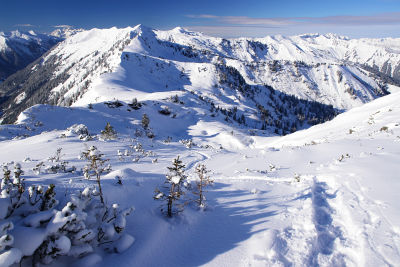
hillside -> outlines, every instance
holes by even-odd
[[[48,266],[134,266],[305,266],[395,266],[400,260],[400,220],[398,196],[400,185],[397,178],[400,146],[400,93],[393,93],[339,115],[331,121],[282,137],[266,137],[249,134],[246,129],[227,123],[223,116],[205,117],[209,107],[192,94],[179,94],[179,101],[165,100],[172,112],[167,116],[160,113],[160,99],[166,93],[149,91],[138,94],[142,103],[129,106],[124,102],[93,103],[90,109],[84,106],[64,107],[37,105],[21,114],[16,125],[4,125],[0,127],[1,149],[8,152],[0,154],[0,162],[19,162],[24,170],[23,178],[26,185],[42,185],[55,184],[59,205],[53,208],[55,213],[67,204],[69,193],[78,195],[86,186],[97,187],[96,181],[83,178],[85,161],[77,156],[94,144],[104,155],[113,169],[102,175],[102,185],[106,204],[119,203],[120,211],[133,205],[136,209],[126,220],[124,235],[134,237],[123,250],[107,250],[107,244],[101,244],[92,251],[85,250],[79,258],[76,253],[80,243],[71,242],[71,249],[64,245],[60,255]],[[185,172],[192,183],[198,179],[194,168],[199,164],[206,164],[214,183],[206,192],[206,208],[201,210],[193,203],[186,206],[183,212],[172,218],[167,218],[159,211],[162,203],[153,199],[155,189],[163,184],[171,161],[179,155],[185,166]],[[14,256],[29,254],[42,232],[53,226],[56,215],[44,213],[40,216],[50,216],[50,223],[37,226],[32,218],[13,217],[14,227],[9,233],[14,236]],[[107,121],[117,130],[116,140],[102,140],[100,133]],[[92,138],[79,134],[77,126],[66,128],[75,123],[85,123]],[[61,159],[55,162],[48,158],[54,154],[57,148],[62,148]],[[145,112],[150,118],[149,128],[144,129],[141,119]],[[57,170],[55,166],[62,163],[67,166],[65,171]],[[41,161],[44,165],[41,171],[32,171]],[[21,240],[32,240],[29,246],[22,246]],[[186,192],[186,200],[196,198],[192,193]],[[21,266],[32,266],[28,257]],[[122,178],[122,185],[117,184],[117,176]],[[24,228],[24,236],[17,235]],[[148,138],[149,133],[155,134],[154,138]],[[8,255],[1,253],[1,259]]]
[[[192,93],[204,99],[208,99],[221,108],[226,109],[239,109],[244,105],[256,115],[244,114],[246,120],[253,120],[251,128],[265,129],[269,127],[281,135],[304,127],[288,120],[286,125],[277,125],[275,116],[268,117],[269,107],[279,111],[279,105],[270,105],[275,101],[268,96],[269,92],[276,91],[289,96],[334,107],[338,111],[347,110],[363,104],[388,93],[388,84],[398,85],[398,52],[395,39],[350,39],[334,35],[305,35],[289,37],[276,36],[254,39],[225,39],[212,37],[178,28],[168,31],[154,30],[141,25],[132,28],[118,29],[94,29],[77,33],[69,37],[44,56],[0,85],[0,90],[9,92],[0,100],[3,114],[2,123],[13,123],[23,110],[36,104],[48,104],[64,106],[84,106],[90,103],[119,100],[129,102],[134,96],[141,100],[141,95],[161,92],[169,96],[178,92]],[[316,119],[323,122],[330,116]]]
[[[27,32],[13,31],[11,32],[0,32],[0,81],[4,81],[8,77],[15,72],[24,68],[29,64],[41,56],[59,42],[63,40],[61,37],[44,34],[36,33],[32,31]]]

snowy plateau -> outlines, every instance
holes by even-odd
[[[0,266],[170,266],[400,266],[400,39],[352,39],[332,34],[324,35],[274,36],[252,39],[227,39],[212,37],[178,28],[167,31],[155,30],[139,25],[132,28],[95,29],[73,33],[25,68],[15,73],[0,84],[1,125],[0,132],[1,193],[0,198]],[[204,200],[198,205],[198,187],[202,164],[208,170],[202,177],[209,177],[214,183],[204,184]],[[170,192],[174,192],[174,212],[170,218],[165,213]]]

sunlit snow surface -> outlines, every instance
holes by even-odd
[[[216,95],[213,86],[217,78],[213,65],[205,59],[198,62],[188,62],[152,43],[146,47],[144,40],[157,43],[153,36],[165,41],[172,40],[183,45],[194,44],[197,48],[215,46],[215,53],[227,53],[232,59],[226,63],[241,69],[244,61],[251,59],[251,54],[221,51],[220,43],[224,40],[216,38],[203,38],[201,34],[189,33],[180,28],[169,31],[151,31],[142,27],[121,30],[111,29],[104,32],[97,30],[79,33],[58,46],[53,52],[69,52],[60,56],[66,68],[78,59],[83,58],[69,79],[80,79],[93,60],[107,52],[116,40],[133,37],[128,46],[111,57],[111,73],[100,75],[105,69],[98,69],[92,74],[93,82],[86,93],[71,107],[36,105],[25,111],[19,117],[16,125],[0,125],[0,163],[13,161],[21,163],[27,185],[56,183],[57,196],[63,201],[65,195],[97,184],[76,173],[48,174],[37,175],[31,170],[35,165],[55,154],[57,148],[62,148],[62,157],[79,170],[86,164],[77,156],[93,144],[108,158],[113,170],[101,178],[107,204],[118,203],[123,208],[135,205],[135,212],[127,218],[126,233],[135,238],[133,245],[121,254],[103,253],[100,249],[75,263],[71,257],[62,257],[50,266],[191,266],[394,266],[400,265],[400,205],[398,193],[400,189],[400,89],[391,85],[392,94],[365,104],[346,95],[338,97],[332,86],[337,82],[332,80],[341,66],[320,66],[319,71],[330,77],[323,89],[327,102],[343,108],[356,107],[328,122],[284,137],[271,136],[268,132],[258,131],[254,134],[244,127],[224,121],[224,116],[211,117],[209,107],[190,95],[189,91],[200,92],[223,104],[236,99],[229,95]],[[289,59],[295,54],[306,63],[318,62],[319,56],[336,62],[337,58],[348,57],[365,64],[370,57],[369,42],[382,52],[382,60],[388,60],[384,53],[388,43],[397,44],[393,39],[349,41],[342,37],[314,35],[285,38],[277,36],[258,40],[276,48],[277,54],[266,59]],[[200,210],[189,204],[182,213],[170,220],[160,213],[160,202],[153,200],[155,187],[163,186],[167,169],[178,155],[185,165],[190,180],[198,179],[194,171],[197,164],[206,164],[215,183],[206,194],[206,209]],[[102,141],[96,137],[91,141],[83,141],[66,129],[75,124],[85,124],[94,137],[103,129],[108,121],[118,133],[118,140]],[[257,77],[244,77],[248,83],[267,82],[282,90],[301,96],[304,91],[282,74],[279,81],[272,81],[273,76],[261,74]],[[137,131],[143,131],[141,120],[145,112],[150,119],[150,127],[155,135],[154,139],[136,135]],[[361,47],[362,42],[368,44],[356,54],[343,55],[346,46]],[[138,110],[130,109],[128,105],[134,97],[145,104]],[[131,149],[139,142],[147,153],[145,157],[137,158],[141,153]],[[122,107],[110,108],[103,101],[121,100]],[[171,117],[158,113],[164,104],[169,106]],[[176,94],[184,104],[172,103],[169,99]],[[330,47],[332,42],[336,42],[336,50],[325,51],[321,47]],[[311,58],[302,52],[307,47],[316,56]],[[324,75],[308,74],[313,79],[323,79]],[[190,147],[183,145],[191,138],[195,145]],[[122,186],[117,184],[116,176],[122,177]],[[124,156],[124,150],[132,150],[132,155]],[[374,99],[366,92],[365,102]],[[132,243],[133,239],[128,239],[121,246]],[[30,266],[31,262],[23,261],[23,266]],[[237,46],[246,43],[236,39]],[[102,49],[97,56],[89,57]]]
[[[102,104],[94,105],[94,109],[35,106],[20,116],[19,124],[12,126],[1,126],[1,149],[0,162],[19,161],[26,172],[25,177],[28,184],[43,184],[56,183],[58,197],[95,183],[73,174],[43,174],[39,177],[31,171],[32,167],[54,153],[57,147],[63,147],[64,158],[79,169],[85,164],[77,158],[79,153],[91,145],[96,145],[109,159],[114,171],[104,177],[103,181],[107,202],[118,202],[122,207],[134,205],[137,211],[128,218],[126,232],[136,238],[134,245],[122,254],[104,254],[98,266],[289,266],[318,266],[394,266],[400,262],[400,209],[398,193],[400,189],[399,171],[400,149],[400,93],[394,93],[340,115],[331,121],[284,137],[254,137],[227,126],[218,118],[212,122],[199,120],[195,125],[191,125],[191,116],[176,120],[151,111],[149,106],[134,112],[126,112],[126,106],[112,110]],[[164,183],[167,167],[177,155],[181,156],[190,178],[195,179],[194,168],[199,162],[206,165],[216,184],[207,191],[207,208],[202,212],[189,205],[178,217],[167,219],[159,211],[159,202],[153,200],[154,189]],[[134,155],[118,159],[117,150],[123,151],[133,144],[134,130],[139,127],[142,112],[149,114],[151,127],[156,134],[154,141],[144,137],[137,138],[145,150],[155,153],[134,163]],[[108,120],[120,134],[117,141],[81,141],[75,136],[59,138],[65,129],[75,123],[85,123],[93,134],[99,133]],[[193,138],[198,145],[188,149],[177,141],[181,138]],[[17,133],[29,133],[30,137],[11,140]],[[116,185],[115,175],[123,176],[123,186]],[[68,266],[70,260],[62,258],[56,266]],[[172,136],[172,143],[162,142],[166,136]],[[99,262],[99,257],[92,255],[93,263]],[[30,126],[36,130],[26,130],[22,125]],[[301,177],[299,183],[295,179],[295,172]],[[33,126],[40,120],[44,126]],[[32,161],[22,162],[28,156]]]

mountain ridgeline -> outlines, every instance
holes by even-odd
[[[29,64],[41,56],[59,42],[63,40],[63,38],[56,36],[36,33],[32,31],[28,32],[13,31],[8,33],[0,32],[0,81],[4,80],[15,72],[24,68]]]
[[[133,28],[117,29],[96,29],[79,32],[67,38],[41,57],[0,84],[0,97],[1,119],[3,124],[14,123],[22,111],[36,104],[46,104],[64,106],[79,106],[110,101],[123,101],[128,103],[134,98],[144,101],[155,100],[163,102],[166,96],[172,96],[179,93],[181,98],[197,98],[201,106],[206,105],[212,113],[208,115],[223,114],[225,121],[245,128],[265,130],[281,134],[285,134],[329,120],[340,112],[361,105],[386,94],[390,85],[400,85],[400,47],[396,39],[351,39],[335,35],[304,35],[288,37],[276,36],[250,39],[246,38],[230,39],[216,38],[178,28],[168,31],[155,30],[139,25]]]

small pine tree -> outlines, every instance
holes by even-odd
[[[104,130],[101,131],[101,136],[103,140],[112,140],[116,139],[117,135],[117,132],[113,129],[113,125],[112,127],[108,121],[107,123]]]
[[[141,124],[142,122],[142,127],[146,130],[148,129],[150,121],[149,116],[148,118],[147,114],[143,114]]]
[[[141,108],[142,104],[139,102],[138,102],[137,98],[135,98],[133,99],[131,104],[128,104],[132,109],[137,110]]]
[[[178,95],[176,94],[175,96],[171,97],[172,102],[175,103],[179,103],[180,101]]]
[[[85,166],[83,170],[85,178],[90,179],[91,174],[95,175],[96,176],[96,180],[99,188],[99,193],[100,199],[102,204],[104,204],[103,194],[101,186],[101,181],[100,183],[102,173],[109,170],[109,167],[104,167],[105,162],[109,161],[108,160],[101,158],[105,155],[101,153],[100,153],[95,146],[91,146],[88,150],[82,153],[84,157],[88,160],[88,165]]]
[[[177,213],[183,211],[184,204],[180,203],[177,203],[181,198],[184,194],[184,188],[186,185],[186,181],[187,177],[184,173],[185,166],[179,158],[179,156],[174,159],[171,167],[167,167],[169,172],[166,176],[165,184],[161,190],[157,188],[155,191],[154,199],[158,200],[162,200],[166,201],[167,209],[166,213],[168,217],[172,217],[172,215]],[[162,206],[161,211],[163,212],[166,210]]]
[[[205,191],[205,187],[206,187],[213,184],[213,182],[207,174],[210,170],[207,170],[205,165],[201,164],[199,164],[196,168],[195,170],[198,176],[199,180],[197,181],[196,182],[196,186],[193,192],[197,197],[198,195],[198,199],[195,200],[201,209],[205,207],[205,199],[206,199],[204,195]]]

